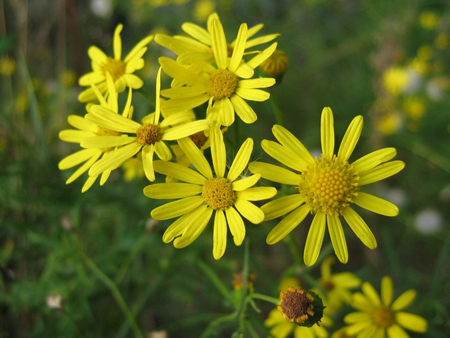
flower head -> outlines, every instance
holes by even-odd
[[[289,60],[285,52],[280,50],[276,50],[268,59],[261,64],[260,68],[262,73],[268,76],[272,76],[276,78],[278,84],[285,73],[289,65]]]
[[[314,216],[307,238],[304,253],[305,265],[312,266],[318,258],[327,222],[332,243],[338,259],[345,264],[349,260],[346,241],[340,219],[342,215],[360,240],[368,247],[373,250],[377,245],[376,239],[364,221],[352,208],[353,204],[386,216],[397,216],[398,208],[390,202],[360,191],[362,186],[381,180],[395,174],[404,168],[404,163],[400,161],[387,162],[397,154],[394,148],[386,148],[375,151],[350,164],[349,159],[359,139],[363,123],[362,115],[354,118],[344,136],[337,155],[334,154],[334,128],[333,115],[330,108],[323,109],[321,123],[322,157],[314,158],[298,139],[283,127],[276,125],[272,130],[279,143],[263,139],[262,147],[269,155],[298,173],[268,163],[256,162],[249,165],[250,171],[261,174],[263,178],[276,182],[295,186],[298,190],[298,194],[287,196],[270,202],[263,206],[266,221],[288,214],[268,235],[267,244],[274,244],[281,240],[290,232],[310,213]]]
[[[79,86],[91,86],[91,84],[96,84],[100,92],[104,93],[108,91],[108,87],[106,83],[106,75],[109,73],[113,79],[117,92],[123,92],[126,87],[137,89],[142,88],[143,82],[138,76],[132,74],[137,70],[144,68],[144,61],[142,57],[147,50],[146,46],[153,39],[152,35],[148,36],[142,40],[128,53],[126,57],[122,60],[122,41],[120,34],[123,28],[123,24],[119,24],[115,30],[113,43],[114,57],[109,57],[102,51],[98,47],[92,46],[88,49],[88,54],[92,62],[93,71],[79,78]],[[87,102],[95,100],[95,94],[92,88],[88,88],[79,95],[80,102]]]
[[[182,216],[168,227],[163,236],[163,241],[167,243],[174,241],[175,248],[182,248],[191,244],[203,231],[214,213],[213,257],[219,260],[225,252],[227,240],[227,223],[236,245],[241,245],[245,237],[246,230],[242,216],[255,224],[261,223],[265,216],[260,209],[250,202],[270,198],[276,194],[276,188],[265,187],[251,188],[258,182],[260,175],[253,175],[242,179],[238,178],[247,166],[253,147],[253,140],[249,138],[243,144],[239,150],[231,166],[227,176],[225,176],[226,160],[226,153],[222,133],[217,127],[211,130],[211,152],[215,175],[203,154],[189,137],[178,140],[179,145],[197,171],[172,162],[155,161],[154,166],[156,172],[171,176],[178,180],[187,183],[165,183],[149,185],[144,189],[144,193],[148,198],[163,199],[182,198],[153,209],[151,213],[152,217],[159,220],[164,220]]]
[[[377,337],[409,337],[403,328],[413,331],[423,333],[427,331],[427,321],[421,317],[411,313],[401,311],[409,306],[416,296],[416,292],[412,289],[405,292],[393,302],[393,284],[390,277],[386,276],[382,278],[381,289],[381,299],[371,284],[367,282],[363,282],[362,289],[363,293],[354,293],[352,300],[352,306],[359,311],[346,315],[344,321],[350,325],[346,329],[347,335],[359,335]]]

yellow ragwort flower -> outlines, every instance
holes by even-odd
[[[178,36],[172,37],[161,34],[155,35],[155,42],[171,50],[178,55],[177,61],[187,65],[201,61],[209,63],[215,61],[214,54],[218,52],[214,50],[214,37],[213,24],[214,21],[218,21],[224,40],[226,48],[226,55],[230,58],[236,48],[241,48],[244,55],[254,53],[248,50],[254,47],[274,40],[280,34],[272,34],[251,39],[256,34],[263,28],[264,24],[259,24],[245,31],[245,40],[243,45],[238,45],[238,38],[231,43],[227,43],[219,17],[217,13],[213,13],[208,17],[207,26],[207,30],[193,23],[184,23],[182,26],[183,31],[191,37]]]
[[[176,248],[183,248],[191,244],[204,230],[215,210],[213,245],[213,255],[216,260],[220,259],[225,252],[227,241],[227,223],[233,236],[235,245],[241,245],[245,237],[246,229],[241,215],[252,223],[257,224],[263,221],[264,215],[261,210],[249,201],[257,201],[270,198],[276,194],[276,189],[269,187],[253,187],[258,181],[261,175],[257,174],[242,179],[238,179],[248,164],[253,148],[253,140],[249,138],[243,144],[237,154],[225,178],[226,158],[226,152],[222,132],[217,128],[212,128],[211,152],[215,175],[205,157],[189,137],[178,140],[180,146],[197,171],[172,162],[155,161],[154,166],[156,172],[171,176],[186,183],[165,183],[149,185],[144,190],[144,194],[148,197],[158,199],[165,199],[182,198],[153,209],[151,214],[154,219],[161,220],[170,219],[181,216],[167,228],[163,236],[163,240],[166,244],[172,241]]]
[[[100,125],[81,116],[72,115],[68,117],[68,123],[78,130],[70,129],[61,131],[59,135],[60,139],[66,142],[81,144],[85,139],[103,136],[111,137],[114,136],[120,137],[121,133]],[[103,160],[109,156],[114,147],[104,147],[95,149],[84,149],[72,154],[61,160],[58,166],[60,170],[64,170],[72,168],[82,163],[84,163],[67,179],[66,184],[70,184],[92,167],[102,156]],[[127,120],[131,119],[133,111],[131,104],[131,100],[132,94],[130,89],[127,102],[123,111],[122,116],[119,115],[118,96],[111,76],[107,73],[107,82],[109,95],[106,99],[98,90],[94,84],[92,88],[100,103],[100,106],[112,112],[115,116],[119,116]],[[83,193],[87,191],[95,182],[97,178],[100,174],[88,177],[82,188]],[[100,185],[104,185],[110,176],[111,170],[107,169],[101,173]],[[87,106],[88,112],[92,107],[92,103]]]
[[[386,70],[383,74],[382,79],[385,89],[393,95],[396,96],[403,92],[410,82],[410,78],[406,69],[399,67],[391,67]]]
[[[79,78],[79,86],[90,86],[95,83],[102,94],[108,91],[108,87],[106,81],[106,74],[109,73],[114,81],[117,92],[123,92],[126,87],[137,89],[143,87],[143,81],[137,76],[133,74],[135,71],[144,68],[144,63],[143,56],[148,49],[146,46],[153,38],[153,36],[148,36],[142,40],[130,51],[126,57],[122,61],[122,41],[120,34],[123,28],[123,24],[119,24],[115,30],[113,44],[114,54],[114,58],[108,56],[96,46],[91,46],[87,52],[92,62],[92,67],[93,71]],[[96,97],[91,87],[79,94],[79,100],[82,102],[94,101]]]
[[[99,105],[92,105],[89,114],[85,117],[92,122],[121,134],[109,136],[98,136],[82,139],[81,146],[85,148],[93,148],[98,149],[119,147],[108,155],[108,157],[103,158],[94,164],[89,171],[89,176],[95,176],[100,174],[107,170],[113,170],[118,168],[126,161],[141,152],[144,171],[147,178],[151,181],[155,181],[155,176],[153,168],[153,159],[155,151],[159,158],[165,161],[171,160],[172,156],[171,151],[164,141],[175,140],[209,128],[210,124],[207,120],[201,120],[189,122],[193,117],[187,112],[181,112],[172,115],[160,122],[160,86],[161,68],[158,73],[156,84],[156,104],[155,113],[144,119],[143,124],[141,124],[116,114],[111,110]],[[132,134],[136,136],[129,136],[125,134]]]
[[[367,225],[350,205],[355,204],[368,210],[387,216],[396,216],[399,211],[397,206],[383,199],[359,191],[360,187],[383,179],[395,174],[404,168],[404,163],[400,161],[386,162],[396,156],[395,148],[386,148],[375,151],[350,164],[348,161],[359,139],[363,124],[363,116],[355,117],[346,131],[337,155],[334,155],[335,141],[333,115],[331,109],[327,107],[323,109],[321,121],[321,134],[322,156],[315,159],[299,140],[283,127],[275,125],[272,130],[279,143],[267,140],[262,140],[262,147],[270,156],[298,173],[268,163],[256,162],[250,164],[249,169],[255,173],[261,173],[262,177],[279,183],[296,186],[299,193],[272,201],[261,207],[265,214],[265,221],[289,214],[271,230],[267,238],[267,244],[275,244],[289,233],[311,212],[314,216],[308,235],[304,251],[304,260],[306,265],[311,266],[316,262],[321,248],[327,223],[334,250],[339,260],[345,264],[348,260],[348,254],[346,240],[340,220],[342,215],[353,231],[364,244],[371,249],[377,248],[376,239]]]
[[[356,335],[359,337],[365,337],[382,338],[386,337],[405,338],[409,337],[403,328],[416,332],[423,333],[427,332],[427,321],[423,318],[417,315],[401,311],[409,306],[416,296],[416,291],[412,289],[405,292],[393,302],[393,284],[390,277],[386,276],[382,278],[381,289],[381,299],[371,284],[367,282],[362,283],[362,289],[363,293],[354,293],[352,300],[352,306],[359,311],[346,315],[344,321],[350,325],[345,330],[347,335]]]
[[[235,120],[235,111],[246,124],[256,122],[257,116],[253,109],[244,100],[259,101],[264,101],[271,97],[269,93],[259,89],[270,87],[275,84],[275,79],[267,78],[248,79],[254,75],[254,69],[270,56],[276,48],[276,42],[245,64],[242,60],[247,32],[247,24],[242,24],[239,31],[236,44],[232,56],[228,58],[225,36],[219,20],[212,20],[212,42],[215,58],[218,68],[201,61],[197,62],[194,67],[188,67],[166,57],[161,57],[159,61],[165,73],[177,80],[177,86],[162,91],[161,95],[171,99],[161,107],[166,113],[194,108],[208,101],[213,110],[217,110],[219,122],[225,126],[230,126]]]

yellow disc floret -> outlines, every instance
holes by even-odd
[[[231,183],[227,179],[223,178],[213,178],[208,180],[204,183],[202,192],[202,196],[207,205],[216,210],[225,210],[234,205],[236,199],[236,195],[233,190]]]
[[[309,165],[305,171],[301,174],[301,180],[299,186],[300,193],[305,199],[306,204],[310,207],[312,213],[321,212],[331,216],[336,216],[341,214],[344,209],[352,203],[354,197],[357,196],[359,176],[355,175],[352,171],[352,167],[346,162],[341,162],[334,155],[332,159],[324,157],[316,158],[313,164]]]
[[[126,66],[124,62],[120,60],[115,59],[108,57],[103,63],[101,66],[101,69],[104,74],[109,73],[114,81],[115,81],[121,77],[125,72],[125,68]]]
[[[218,69],[209,77],[207,84],[207,90],[208,94],[215,98],[214,99],[218,100],[222,99],[226,97],[230,97],[234,92],[237,86],[238,82],[238,77],[234,74],[228,70]]]
[[[137,141],[142,144],[145,145],[155,144],[157,142],[161,140],[162,136],[161,129],[156,125],[155,125],[148,123],[149,124],[145,124],[139,128],[136,132],[137,137]]]
[[[373,319],[376,323],[378,325],[385,328],[389,327],[394,324],[395,315],[394,314],[391,309],[383,307],[381,307],[376,310],[373,314]]]

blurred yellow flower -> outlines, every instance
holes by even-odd
[[[351,313],[345,316],[344,321],[349,325],[346,329],[346,333],[350,335],[357,335],[363,337],[409,337],[404,328],[415,332],[424,333],[427,331],[427,321],[418,315],[401,311],[412,303],[416,296],[416,291],[411,289],[405,292],[393,302],[393,284],[390,277],[386,276],[382,278],[381,287],[381,299],[371,284],[367,282],[362,283],[362,289],[363,293],[355,293],[352,298],[352,306],[359,311]]]
[[[390,135],[396,132],[401,128],[403,124],[403,120],[402,116],[398,113],[393,112],[395,113],[387,113],[382,116],[375,121],[375,127],[378,131],[384,135]]]
[[[429,67],[428,63],[424,61],[419,58],[414,58],[410,63],[409,65],[411,69],[415,70],[418,74],[422,75],[426,75],[429,71]],[[408,85],[409,83],[411,81],[408,81]]]
[[[74,71],[72,70],[66,70],[60,75],[59,79],[60,81],[63,85],[68,87],[73,85],[75,83],[76,79],[76,75]]]
[[[206,21],[209,16],[214,12],[215,8],[215,2],[211,0],[200,0],[195,3],[194,12],[193,14],[196,20],[202,22]]]
[[[124,91],[126,87],[137,89],[143,87],[143,81],[137,76],[132,73],[144,67],[144,59],[142,58],[148,48],[146,46],[153,38],[153,36],[148,36],[142,40],[128,53],[126,57],[122,60],[122,41],[120,34],[123,28],[123,24],[119,24],[115,30],[113,44],[114,54],[114,58],[109,57],[102,51],[98,47],[92,46],[88,49],[88,54],[92,62],[93,71],[79,78],[79,86],[90,86],[94,83],[102,94],[108,91],[108,87],[106,81],[106,74],[109,73],[114,81],[116,91],[120,93]],[[78,99],[82,102],[94,101],[97,97],[91,87],[81,92]]]
[[[276,124],[271,130],[279,143],[263,139],[261,146],[267,154],[294,171],[267,163],[254,162],[249,165],[250,171],[261,174],[263,178],[276,182],[296,187],[299,193],[279,198],[262,206],[266,221],[286,215],[270,232],[266,241],[271,245],[280,241],[302,222],[309,213],[314,215],[308,234],[304,250],[304,263],[309,266],[315,263],[319,255],[327,224],[334,250],[339,260],[345,264],[348,260],[347,244],[340,219],[342,215],[356,235],[369,249],[377,248],[377,242],[372,232],[365,222],[350,205],[355,204],[370,211],[387,216],[396,216],[400,210],[393,203],[366,193],[360,192],[360,187],[389,177],[404,169],[403,161],[390,161],[397,153],[394,148],[384,148],[373,152],[352,163],[348,162],[358,141],[363,127],[363,116],[356,116],[350,124],[339,147],[338,154],[334,155],[335,147],[334,120],[331,108],[325,107],[322,112],[321,123],[321,136],[322,154],[320,158],[314,158],[299,140],[286,129]]]
[[[402,107],[405,113],[408,117],[414,120],[418,120],[422,118],[425,112],[426,106],[425,108],[425,103],[423,99],[418,97],[409,97],[404,100]]]
[[[442,49],[446,49],[449,45],[450,40],[448,34],[444,32],[441,32],[436,38],[434,43],[437,48]]]
[[[409,77],[406,69],[399,67],[391,67],[384,72],[382,77],[384,86],[387,91],[394,95],[399,95],[406,88],[409,83]]]
[[[428,30],[432,30],[436,29],[440,22],[440,18],[435,12],[429,11],[425,11],[420,14],[419,19],[420,24],[423,28]]]
[[[433,56],[433,51],[432,47],[428,45],[423,45],[425,46],[422,46],[418,49],[417,54],[418,58],[424,61],[429,61]]]
[[[0,74],[5,76],[9,76],[13,74],[15,72],[16,68],[16,62],[12,59],[8,57],[4,57],[0,59]]]
[[[282,76],[286,71],[289,65],[289,60],[285,52],[280,50],[276,50],[267,60],[262,63],[260,67],[262,72],[263,72],[269,76],[278,77]]]
[[[130,182],[136,178],[142,178],[144,175],[143,165],[142,163],[141,156],[137,156],[139,157],[129,159],[124,163],[123,163],[122,167],[124,171],[124,179],[126,182]]]
[[[154,166],[156,172],[171,176],[186,183],[165,183],[149,185],[144,189],[144,193],[147,197],[157,199],[180,199],[156,208],[152,210],[151,214],[154,219],[165,220],[181,216],[164,232],[163,239],[165,243],[173,242],[174,247],[183,248],[189,245],[203,232],[214,212],[213,256],[217,260],[221,258],[225,252],[227,241],[227,223],[233,237],[235,245],[240,246],[245,238],[246,230],[245,225],[241,215],[252,223],[257,225],[264,220],[264,213],[250,201],[257,201],[270,198],[276,194],[276,189],[271,187],[252,187],[258,182],[260,175],[253,175],[242,179],[238,178],[246,168],[253,149],[253,140],[249,138],[242,144],[225,178],[226,160],[226,151],[222,133],[218,128],[213,128],[211,132],[211,153],[215,176],[213,175],[211,167],[205,157],[190,138],[179,139],[178,143],[197,171],[172,162],[155,161]]]

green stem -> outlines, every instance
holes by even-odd
[[[277,101],[277,100],[273,94],[273,92],[272,90],[270,97],[270,101],[275,117],[277,124],[281,125],[282,127],[284,124],[284,117],[282,112]]]
[[[250,334],[251,337],[254,338],[258,338],[259,336],[255,329],[254,330],[253,326],[250,321],[247,320],[245,323],[246,324],[247,330]]]
[[[112,294],[128,321],[134,332],[135,337],[140,338],[144,338],[139,328],[133,315],[128,308],[122,295],[119,290],[114,283],[106,274],[102,272],[94,262],[87,256],[82,252],[81,254],[84,261],[98,279],[110,290]]]
[[[278,298],[272,297],[257,293],[253,293],[250,298],[263,300],[265,301],[273,304],[278,306],[280,301]]]
[[[299,249],[298,251],[298,246],[295,240],[295,238],[292,232],[290,233],[289,233],[287,237],[289,248],[294,259],[296,265],[298,266],[302,266],[302,259]]]
[[[199,260],[198,262],[198,266],[216,287],[221,294],[231,303],[235,302],[231,294],[212,269],[206,264],[203,261]]]
[[[243,275],[242,279],[243,283],[241,298],[241,302],[238,309],[239,328],[237,332],[241,334],[245,334],[245,317],[248,300],[247,298],[248,290],[249,266],[249,239],[246,239],[244,245],[244,252]]]

